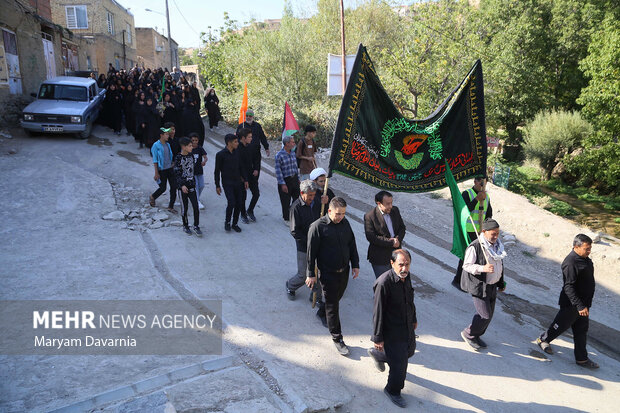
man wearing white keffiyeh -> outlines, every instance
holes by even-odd
[[[461,332],[462,339],[476,350],[487,347],[486,343],[480,338],[485,332],[493,316],[495,305],[497,290],[503,292],[506,285],[503,276],[504,271],[503,260],[507,255],[499,238],[499,225],[494,219],[487,219],[482,225],[482,232],[479,238],[471,243],[466,250],[463,265],[463,275],[461,279],[461,288],[472,295],[473,300],[476,311],[471,324]]]

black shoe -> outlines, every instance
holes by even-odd
[[[375,366],[379,372],[384,372],[385,370],[385,362],[381,361],[379,361],[376,357],[375,352],[377,352],[377,350],[373,348],[367,350],[368,355],[371,357],[375,365]]]
[[[295,300],[295,295],[296,295],[295,291],[289,289],[288,286],[288,282],[286,282],[285,285],[287,296],[288,299],[292,301]]]
[[[183,229],[184,232],[188,235],[192,235],[192,232],[188,226],[184,226]]]
[[[394,395],[388,392],[387,388],[384,388],[384,392],[387,396],[393,403],[399,407],[404,408],[408,405],[407,404],[403,397],[400,395]]]
[[[241,216],[240,219],[244,224],[249,224],[249,220],[247,216]]]
[[[461,332],[461,336],[465,342],[471,346],[474,350],[478,351],[481,347],[477,342],[471,339],[469,339],[465,336],[464,332]]]
[[[225,223],[225,231],[230,232],[231,230],[231,224],[229,223]]]
[[[592,370],[595,370],[599,368],[599,365],[591,360],[589,359],[588,359],[584,362],[576,362],[576,363],[578,366]]]
[[[254,214],[253,213],[253,212],[248,211],[247,213],[248,217],[252,222],[256,222],[256,218]]]
[[[487,348],[487,344],[479,337],[476,337],[475,340],[478,345],[482,348]]]
[[[194,226],[194,232],[198,237],[202,237],[202,232],[198,226]]]
[[[327,320],[325,314],[321,314],[318,312],[317,311],[316,315],[319,319],[324,327],[327,328],[328,328]]]
[[[243,230],[236,224],[231,226],[233,227],[232,228],[235,232],[239,233]]]
[[[349,355],[349,349],[344,342],[343,339],[338,340],[340,341],[334,341],[334,344],[337,349],[337,350],[341,355],[345,356]]]

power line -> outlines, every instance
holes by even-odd
[[[184,20],[187,25],[194,33],[200,37],[200,33],[197,32],[190,24],[181,11],[175,0],[172,0],[176,8],[181,16]]]

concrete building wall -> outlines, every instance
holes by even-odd
[[[95,42],[90,55],[92,69],[102,73],[107,73],[109,62],[117,68],[131,67],[136,61],[136,35],[134,17],[129,11],[113,0],[51,0],[52,19],[57,24],[68,27],[67,14],[67,6],[86,6],[87,20],[87,28],[79,29],[69,27],[71,31]],[[108,22],[108,13],[113,17],[112,33],[110,33]]]
[[[137,42],[137,54],[141,57],[140,64],[148,68],[155,69],[160,67],[167,68],[171,71],[173,66],[179,66],[178,45],[172,38],[172,49],[173,63],[171,67],[170,50],[168,43],[168,38],[159,33],[152,28],[136,28]]]

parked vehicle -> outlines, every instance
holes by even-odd
[[[32,95],[37,99],[24,109],[21,124],[27,133],[31,134],[36,132],[55,133],[74,133],[80,138],[84,139],[90,136],[93,124],[97,120],[105,95],[105,89],[99,89],[95,80],[88,78],[64,76],[60,76],[45,81],[41,84],[38,95]]]

